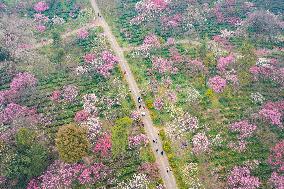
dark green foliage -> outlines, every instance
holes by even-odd
[[[11,179],[17,179],[18,181],[17,186],[20,186],[21,188],[26,185],[29,180],[33,177],[39,176],[45,169],[48,165],[48,152],[46,148],[41,144],[36,141],[36,135],[33,131],[26,129],[20,129],[16,136],[16,151],[15,155],[10,162],[6,171],[6,176]]]

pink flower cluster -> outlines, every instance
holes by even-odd
[[[22,72],[24,73],[20,73],[15,76],[10,84],[10,89],[2,91],[0,91],[0,106],[6,104],[4,103],[9,103],[13,102],[24,94],[25,91],[30,90],[37,85],[37,80],[33,75],[26,72]]]
[[[43,12],[49,9],[49,5],[44,1],[41,1],[39,2],[34,5],[34,10],[37,12]]]
[[[269,182],[272,188],[279,189],[284,189],[284,176],[277,173],[278,172],[273,172],[269,180]]]
[[[277,102],[270,102],[266,103],[263,107],[259,112],[259,115],[270,122],[271,124],[276,125],[280,128],[283,128],[282,122],[281,122],[283,114],[284,108],[284,101],[281,101]]]
[[[19,91],[20,90],[28,88],[35,87],[37,83],[37,80],[34,75],[31,74],[26,72],[22,72],[24,73],[19,73],[15,76],[10,84],[10,88],[13,90]]]
[[[176,14],[172,16],[163,16],[161,19],[163,26],[167,29],[171,28],[175,28],[179,26],[181,23],[182,19],[182,15],[180,14]]]
[[[50,98],[53,102],[60,102],[62,100],[66,100],[64,101],[70,102],[74,101],[77,96],[78,96],[79,92],[77,87],[73,85],[68,85],[64,86],[62,90],[56,90],[51,93]]]
[[[257,128],[257,126],[256,125],[248,124],[250,123],[246,120],[244,120],[242,121],[236,122],[230,125],[230,129],[233,133],[234,132],[240,133],[239,134],[238,138],[241,140],[243,140],[252,136],[252,135]]]
[[[160,41],[158,37],[154,34],[150,34],[146,36],[143,41],[143,46],[149,46],[155,48],[153,47],[158,47],[156,48],[160,47],[161,43],[160,45]]]
[[[89,113],[84,110],[81,110],[79,111],[75,114],[74,121],[78,123],[80,123],[87,120],[89,116]]]
[[[271,151],[270,155],[268,159],[268,163],[275,169],[279,172],[283,172],[284,170],[284,141],[281,141],[277,143],[271,150]]]
[[[111,136],[108,134],[106,133],[102,135],[97,141],[94,148],[93,147],[93,152],[95,153],[99,153],[100,151],[100,155],[103,157],[104,157],[108,156],[112,146],[111,140]]]
[[[32,179],[29,183],[27,188],[30,189],[36,189],[43,188],[48,189],[65,188],[69,188],[71,187],[73,182],[77,180],[81,184],[93,184],[97,182],[98,180],[102,179],[108,174],[107,167],[101,163],[95,163],[89,167],[89,166],[86,165],[81,163],[71,164],[67,164],[62,162],[58,160],[55,161],[55,162],[51,164],[43,174],[37,178]]]
[[[216,35],[212,37],[213,41],[214,41],[222,46],[226,49],[230,51],[231,51],[233,47],[231,43],[225,38],[220,36],[221,35]]]
[[[92,62],[96,59],[96,55],[93,53],[89,53],[85,55],[84,58],[84,62],[87,63],[94,63]]]
[[[251,176],[250,170],[246,167],[239,167],[235,166],[228,177],[227,182],[230,189],[254,189],[259,188],[261,183],[258,177]]]
[[[80,175],[79,174],[78,180],[80,184],[94,184],[99,180],[105,177],[106,176],[104,172],[104,171],[106,168],[106,166],[101,163],[96,163],[89,167],[84,169]]]
[[[32,122],[36,122],[37,120],[37,114],[35,109],[31,109],[24,106],[20,106],[20,105],[13,103],[11,103],[6,106],[6,108],[1,112],[0,113],[0,123],[8,124],[10,123],[17,118],[24,118],[28,119]]]
[[[199,133],[195,135],[194,135],[192,140],[193,146],[193,148],[192,149],[195,154],[200,154],[206,152],[208,152],[209,151],[210,143],[207,137],[204,133]]]
[[[227,82],[226,84],[226,80],[219,76],[214,76],[216,77],[210,78],[208,83],[210,88],[214,90],[216,93],[220,93],[224,91],[224,87],[225,89]]]
[[[71,84],[72,85],[67,85],[63,87],[62,94],[63,99],[66,101],[70,102],[74,101],[77,96],[78,96],[79,92],[77,87]]]
[[[166,8],[167,8],[168,4],[169,1],[165,0],[150,0],[150,3],[154,3],[153,4],[156,9],[161,9],[162,10]]]
[[[170,61],[164,58],[159,57],[155,57],[152,59],[153,67],[154,69],[160,73],[173,73],[175,72],[175,68],[173,67],[173,63]]]
[[[54,102],[59,102],[61,99],[61,95],[62,95],[60,90],[57,90],[53,91],[50,97],[50,99]]]
[[[206,71],[206,68],[203,63],[199,60],[195,59],[196,60],[192,60],[188,61],[188,64],[187,65],[191,73],[194,74],[201,73]]]
[[[235,58],[231,53],[229,56],[225,57],[220,57],[218,60],[217,67],[219,71],[223,72],[227,69],[229,65],[233,64],[235,62]]]
[[[129,146],[131,147],[135,147],[139,146],[143,144],[146,146],[147,145],[149,141],[147,136],[143,134],[139,134],[139,135],[129,137]]]
[[[184,127],[184,131],[191,131],[191,132],[195,131],[198,127],[199,122],[198,118],[191,115],[187,112],[187,114],[186,112],[180,121],[180,126]]]
[[[162,110],[162,109],[164,105],[164,104],[161,98],[157,98],[157,100],[156,98],[153,104],[156,110],[160,110],[158,111]]]
[[[43,14],[39,13],[36,13],[34,16],[34,21],[41,23],[45,23],[49,21],[49,18]]]
[[[105,77],[109,77],[110,76],[110,72],[114,69],[114,67],[118,62],[119,61],[118,57],[117,57],[110,52],[108,51],[103,51],[101,55],[103,62],[103,64],[98,66],[96,69],[97,72],[101,75]]]
[[[36,28],[37,31],[42,33],[43,32],[46,30],[46,26],[42,25],[37,25]]]
[[[89,36],[89,32],[85,29],[82,29],[78,31],[77,34],[77,38],[80,39],[85,39]]]
[[[171,48],[169,49],[170,55],[171,62],[172,61],[175,63],[179,63],[183,61],[183,57],[182,56],[178,51],[179,50],[175,48]]]
[[[138,121],[140,119],[140,115],[139,111],[133,111],[130,116],[131,118],[132,119],[136,121]]]

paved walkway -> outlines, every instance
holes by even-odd
[[[158,135],[155,129],[151,118],[148,110],[146,108],[146,115],[141,119],[144,123],[147,136],[148,136],[151,142],[151,148],[154,153],[156,158],[156,162],[159,168],[161,177],[162,177],[164,184],[167,189],[177,189],[175,178],[172,172],[167,172],[167,168],[169,167],[169,163],[166,154],[162,156],[160,153],[162,148],[162,144]],[[108,39],[111,45],[113,50],[120,60],[119,65],[123,72],[127,72],[126,73],[125,77],[128,83],[132,96],[135,101],[137,108],[139,105],[136,98],[141,97],[140,91],[132,73],[128,64],[124,56],[124,51],[119,45],[114,35],[113,35],[109,26],[102,16],[99,20],[99,24],[104,30],[105,35]],[[90,0],[93,8],[95,12],[101,14],[99,9],[95,0]],[[154,139],[157,139],[157,144],[155,144],[151,141]],[[159,149],[159,153],[156,152],[157,147]]]

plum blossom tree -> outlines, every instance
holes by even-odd
[[[34,75],[31,74],[26,72],[22,72],[24,73],[19,73],[15,76],[10,84],[10,88],[17,91],[22,90],[27,88],[31,88],[36,86],[37,82],[37,80]]]
[[[242,24],[242,28],[241,29],[245,32],[240,32],[251,37],[258,39],[262,39],[271,41],[272,40],[278,35],[280,34],[281,30],[283,30],[283,25],[281,21],[280,17],[268,11],[262,10],[256,10],[256,11],[249,14],[247,18]]]
[[[252,136],[252,135],[257,128],[257,126],[256,125],[248,124],[250,123],[246,120],[241,121],[237,122],[236,122],[230,125],[230,129],[232,132],[236,132],[240,135],[237,137],[241,140],[243,140]]]
[[[78,89],[76,86],[71,84],[72,85],[67,85],[63,87],[62,92],[62,96],[65,101],[70,102],[74,101],[75,99],[78,95],[79,94]]]
[[[77,34],[77,38],[80,39],[85,39],[89,37],[89,32],[87,30],[83,29],[82,29],[78,31]]]
[[[219,76],[214,76],[216,77],[209,78],[209,82],[208,83],[210,88],[214,90],[216,93],[220,93],[224,91],[224,87],[225,89],[227,82],[226,84],[226,80]]]
[[[143,134],[140,134],[135,136],[130,136],[128,140],[129,140],[129,145],[132,149],[134,147],[141,146],[143,143],[145,147],[147,145],[149,141],[147,136]]]
[[[282,119],[284,108],[284,101],[280,101],[276,102],[267,102],[262,108],[259,112],[260,117],[261,117],[269,121],[271,124],[276,125],[280,128],[283,128]]]
[[[162,110],[162,109],[164,105],[164,104],[161,98],[157,98],[154,102],[154,104],[153,104],[156,110]]]
[[[49,9],[49,5],[44,1],[41,1],[39,2],[34,5],[34,10],[37,12],[43,12]]]
[[[217,67],[220,72],[224,72],[228,67],[230,65],[234,63],[235,62],[235,58],[231,53],[229,56],[225,57],[220,57],[218,60]]]
[[[204,133],[199,133],[195,135],[194,135],[192,140],[193,148],[194,149],[192,149],[194,153],[198,155],[199,154],[201,154],[209,151],[210,143],[207,137]]]
[[[269,180],[270,186],[276,189],[283,189],[284,187],[284,176],[279,174],[280,173],[274,172],[273,172]]]
[[[254,189],[259,188],[261,183],[259,179],[259,178],[252,176],[250,170],[246,167],[237,167],[237,166],[232,169],[230,174],[228,177],[227,182],[230,189]]]
[[[87,120],[90,115],[89,114],[89,113],[84,110],[80,110],[82,111],[79,111],[75,114],[74,121],[78,123],[80,123]]]
[[[155,70],[159,73],[163,74],[168,73],[174,73],[175,69],[173,66],[173,63],[171,61],[164,58],[158,57],[153,57],[152,61],[154,70]]]
[[[111,146],[112,146],[111,141],[111,136],[109,134],[105,133],[97,140],[97,141],[94,148],[93,147],[93,152],[96,153],[98,153],[99,152],[102,157],[105,157],[109,155],[110,154]]]
[[[277,143],[271,150],[271,151],[270,155],[268,159],[268,163],[277,171],[279,172],[283,172],[284,170],[284,141],[281,141]]]

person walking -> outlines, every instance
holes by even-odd
[[[162,157],[164,153],[162,150],[161,153]]]

